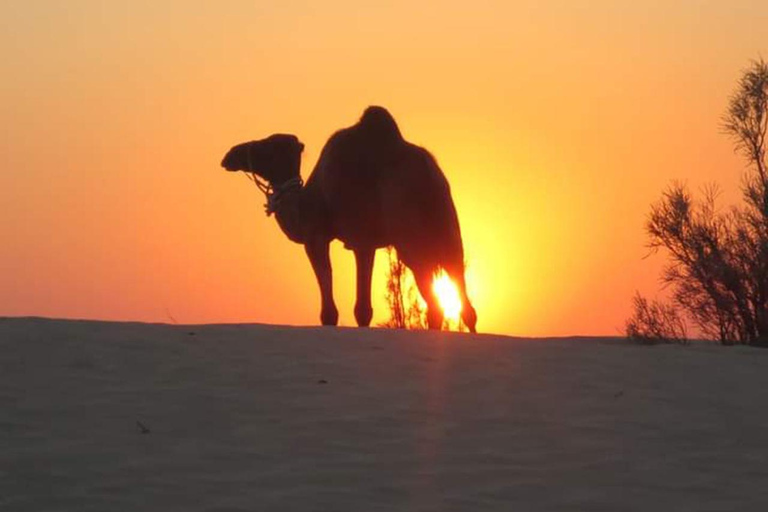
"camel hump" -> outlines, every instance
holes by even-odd
[[[376,139],[385,141],[396,142],[401,142],[403,139],[398,126],[391,114],[384,108],[380,106],[369,106],[364,112],[359,122],[360,128]]]

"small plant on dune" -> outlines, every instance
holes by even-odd
[[[380,325],[389,328],[412,329],[426,329],[426,311],[420,302],[412,274],[398,257],[395,249],[390,246],[386,248],[388,264],[386,291],[386,298],[390,313],[390,319]]]
[[[654,250],[665,249],[671,259],[661,278],[672,290],[672,301],[699,329],[704,336],[719,340],[723,344],[741,343],[768,347],[768,172],[765,155],[768,126],[768,64],[761,59],[756,61],[744,72],[723,119],[723,129],[734,139],[736,150],[746,158],[748,166],[742,184],[743,205],[722,212],[715,207],[719,188],[711,186],[705,190],[703,201],[695,201],[685,186],[678,183],[672,185],[657,204],[653,204],[646,228],[649,237],[649,247]],[[635,298],[635,311],[637,321],[664,320],[665,307],[644,304]],[[627,322],[642,329],[649,326],[633,323]]]
[[[649,301],[637,293],[633,300],[633,316],[626,322],[625,329],[626,336],[631,340],[644,344],[678,343],[687,345],[688,341],[686,326],[684,321],[676,307],[656,301]]]

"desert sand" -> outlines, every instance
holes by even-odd
[[[0,329],[0,511],[455,511],[626,510],[756,511],[768,509],[768,350],[700,343],[689,346],[638,346],[617,338],[521,339],[500,336],[370,329],[223,325],[193,326],[1,318]]]

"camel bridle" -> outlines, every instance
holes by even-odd
[[[285,196],[291,191],[301,189],[303,185],[303,181],[300,175],[290,179],[277,186],[273,186],[272,183],[262,178],[256,174],[253,168],[251,158],[251,144],[246,146],[246,153],[247,167],[244,171],[246,176],[251,180],[264,195],[267,202],[264,205],[265,213],[268,217],[275,213],[277,213]]]

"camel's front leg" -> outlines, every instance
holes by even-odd
[[[338,321],[338,311],[334,302],[332,286],[332,271],[329,253],[329,241],[310,241],[305,244],[305,249],[310,261],[320,288],[321,296],[321,323],[324,325],[337,325]]]
[[[371,281],[375,255],[375,249],[355,249],[355,253],[357,273],[357,295],[354,313],[358,326],[365,327],[369,327],[373,313],[371,303]]]

